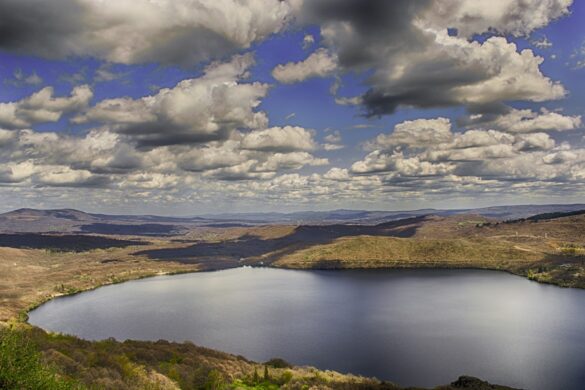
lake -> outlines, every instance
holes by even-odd
[[[43,305],[30,313],[30,323],[44,328],[93,340],[109,338],[123,339],[191,341],[196,344],[244,356],[259,362],[278,356],[292,363],[376,377],[403,385],[430,386],[449,383],[461,375],[472,375],[494,383],[537,390],[546,389],[585,389],[585,291],[544,285],[501,272],[472,270],[298,271],[263,268],[239,268],[224,271],[155,277],[106,287],[73,296],[58,298]]]

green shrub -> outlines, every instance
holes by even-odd
[[[0,389],[13,390],[58,390],[79,389],[80,387],[68,381],[61,379],[50,369],[44,365],[41,360],[41,355],[28,338],[18,331],[10,330],[0,330]]]
[[[284,372],[283,373],[280,380],[280,381],[282,384],[286,384],[290,382],[291,381],[293,377],[293,373],[290,371],[288,370]]]
[[[221,390],[226,388],[225,382],[223,377],[221,373],[217,370],[213,369],[208,374],[207,381],[204,386],[205,390]]]

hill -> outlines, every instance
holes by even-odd
[[[409,267],[450,268],[479,268],[503,270],[543,282],[565,286],[585,288],[585,214],[562,216],[555,215],[548,219],[542,217],[536,221],[530,219],[509,223],[472,215],[461,215],[448,217],[428,216],[401,227],[394,226],[389,232],[407,228],[410,233],[407,239],[388,234],[343,236],[322,244],[309,246],[292,252],[285,253],[274,262],[274,266],[293,268],[400,268]]]
[[[19,209],[0,215],[0,232],[7,233],[87,233],[121,235],[158,235],[179,234],[185,232],[189,226],[193,226],[200,222],[201,218],[181,218],[148,216],[92,214],[77,210],[71,209],[42,210],[30,209]]]
[[[263,225],[327,225],[344,224],[373,226],[387,222],[430,215],[441,217],[464,215],[473,215],[500,220],[512,220],[531,217],[536,214],[567,213],[585,209],[582,203],[572,205],[529,205],[501,206],[484,208],[451,210],[424,209],[405,211],[375,211],[353,210],[314,211],[288,213],[255,213],[213,214],[191,217],[172,217],[149,215],[113,215],[89,213],[72,209],[39,210],[33,209],[22,209],[0,214],[0,233],[85,233],[119,235],[176,235],[183,234],[195,227],[208,228],[249,227]]]

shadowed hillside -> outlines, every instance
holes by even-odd
[[[140,241],[122,240],[97,236],[77,235],[45,235],[28,233],[30,234],[0,234],[0,247],[27,249],[44,249],[58,252],[65,251],[81,252],[96,249],[115,248],[119,248],[137,245],[145,245],[145,243]]]
[[[352,225],[332,225],[298,226],[289,234],[274,238],[266,238],[246,233],[234,239],[211,242],[199,242],[185,247],[140,251],[135,254],[140,255],[145,255],[152,259],[163,260],[173,260],[188,263],[198,263],[203,265],[207,268],[214,268],[219,260],[221,267],[235,266],[242,262],[260,260],[264,263],[268,263],[282,256],[311,246],[329,243],[338,238],[342,237],[366,235],[411,238],[419,227],[423,225],[428,217],[422,216],[372,226]]]
[[[136,224],[138,225],[120,224],[94,223],[80,226],[80,231],[86,233],[90,233],[110,235],[140,235],[147,236],[151,235],[155,236],[176,235],[186,232],[186,229],[175,225],[153,224]]]
[[[71,209],[49,210],[21,209],[0,215],[0,232],[9,233],[91,233],[115,235],[167,235],[184,233],[187,228],[201,224],[204,219],[198,218],[181,218],[150,216],[115,215],[93,214]]]

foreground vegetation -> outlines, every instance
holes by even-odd
[[[43,363],[41,354],[33,344],[30,338],[17,331],[10,331],[7,329],[0,329],[0,389],[14,389],[31,390],[38,389],[57,390],[74,389],[80,387],[74,382],[60,377],[55,370]]]

